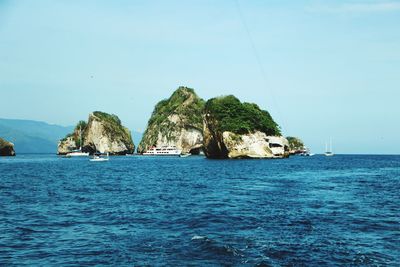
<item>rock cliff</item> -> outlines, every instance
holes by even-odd
[[[84,133],[83,150],[91,152],[97,151],[103,153],[109,152],[111,154],[116,154],[121,155],[126,154],[130,154],[134,152],[134,146],[130,131],[126,127],[122,126],[121,122],[116,115],[112,115],[102,112],[96,111],[89,115],[88,123]]]
[[[160,101],[155,107],[141,141],[138,147],[138,153],[142,153],[152,146],[175,146],[184,153],[198,154],[202,147],[203,139],[202,128],[203,130],[202,114],[205,102],[197,96],[193,89],[185,87],[179,87],[171,96],[170,98]]]
[[[0,139],[0,156],[15,156],[14,145],[14,144],[7,141],[1,138]]]
[[[282,158],[288,156],[289,144],[287,140],[281,136],[279,127],[272,118],[268,112],[260,109],[256,104],[248,103],[241,103],[235,96],[224,96],[226,97],[212,98],[206,102],[204,112],[204,149],[205,155],[209,158]]]
[[[65,154],[74,149],[78,149],[82,147],[82,151],[93,153],[97,151],[103,153],[109,153],[112,155],[120,155],[129,154],[134,152],[134,146],[130,132],[127,128],[122,125],[120,120],[116,115],[112,115],[99,111],[95,111],[89,115],[89,118],[87,123],[83,121],[79,122],[72,134],[67,135],[64,139],[59,142],[58,149],[58,154]],[[80,143],[80,132],[82,132],[82,146]]]

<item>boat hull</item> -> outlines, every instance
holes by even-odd
[[[109,161],[109,159],[107,158],[101,158],[99,159],[90,159],[91,162],[100,162]]]
[[[162,154],[146,153],[141,154],[144,156],[164,156],[164,157],[168,156],[172,157],[170,156],[175,157],[180,156],[180,154]]]
[[[177,147],[170,147],[162,146],[164,147],[154,148],[154,147],[148,150],[141,155],[148,156],[180,156],[182,151],[181,150],[176,148]]]
[[[89,153],[79,152],[77,153],[70,153],[66,154],[66,157],[85,157],[89,156]]]

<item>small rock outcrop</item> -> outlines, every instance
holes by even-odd
[[[141,141],[138,147],[138,153],[142,153],[151,147],[170,146],[175,146],[184,153],[198,154],[202,148],[203,142],[203,123],[202,114],[205,101],[197,96],[193,89],[185,87],[179,87],[171,96],[170,98],[160,101],[155,107]]]
[[[65,155],[73,150],[80,149],[81,147],[81,140],[83,140],[83,134],[86,128],[87,124],[85,121],[79,121],[77,125],[75,127],[73,133],[68,134],[65,138],[59,141],[58,147],[57,154],[61,155]]]
[[[121,155],[134,153],[134,147],[130,131],[122,125],[120,120],[117,116],[98,111],[89,114],[89,118],[87,123],[83,121],[79,122],[74,131],[59,142],[58,149],[58,154],[65,154],[75,149],[81,148],[83,152],[88,152],[92,153],[96,152],[105,153],[109,153],[112,155]]]
[[[288,156],[289,148],[289,144],[286,138],[282,137],[278,126],[267,111],[261,110],[256,104],[248,103],[241,103],[235,96],[224,96],[226,97],[213,98],[207,101],[204,112],[204,149],[205,155],[209,158],[218,158],[222,159],[229,158],[283,158]]]
[[[14,144],[7,141],[1,138],[0,139],[0,156],[15,156]]]
[[[289,136],[285,138],[287,139],[289,143],[289,148],[291,156],[292,155],[304,153],[306,150],[306,148],[303,141],[300,139],[296,137]]]

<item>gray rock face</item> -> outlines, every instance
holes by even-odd
[[[91,152],[97,151],[101,153],[107,153],[118,155],[130,154],[134,152],[134,145],[129,130],[116,122],[111,120],[106,120],[97,114],[95,113],[90,113],[88,123],[84,133],[83,151],[84,150]]]
[[[237,134],[227,131],[212,135],[210,129],[204,129],[204,141],[205,139],[204,147],[206,156],[210,158],[232,158],[230,159],[239,158],[284,158],[288,156],[288,142],[285,137],[275,136],[267,136],[264,132],[257,131],[253,133],[243,134]]]
[[[271,136],[267,136],[266,134],[259,131],[254,132],[256,133],[251,133],[247,134],[239,135],[229,132],[223,132],[223,141],[227,149],[228,153],[228,158],[281,158],[285,157],[285,146],[287,149],[288,145],[287,140],[283,137]]]
[[[69,136],[64,139],[60,141],[59,140],[57,154],[61,155],[65,155],[66,154],[73,150],[78,149],[75,141],[73,136]]]
[[[1,138],[0,139],[0,156],[15,156],[14,145],[14,144],[7,141]]]

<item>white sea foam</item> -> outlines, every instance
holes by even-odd
[[[204,239],[208,238],[205,236],[195,235],[190,239],[193,240],[198,240]]]

